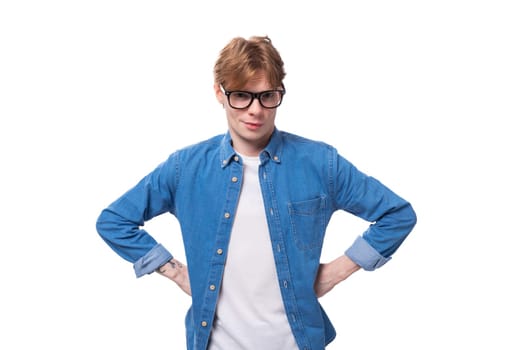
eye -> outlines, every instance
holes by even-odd
[[[232,91],[230,95],[230,97],[236,100],[249,100],[251,99],[251,95],[248,93],[240,91]]]
[[[278,91],[266,91],[261,94],[261,99],[264,101],[275,101],[279,99],[279,95]]]

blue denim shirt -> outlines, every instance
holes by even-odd
[[[387,262],[415,225],[416,217],[411,205],[375,179],[361,172],[329,145],[275,129],[268,146],[260,153],[259,176],[281,294],[290,325],[300,350],[321,350],[335,338],[335,330],[316,297],[314,285],[326,229],[332,214],[342,209],[371,223],[366,231],[352,243],[344,253],[365,270],[374,270]],[[142,228],[145,222],[168,211],[177,218],[183,236],[192,292],[192,304],[186,316],[187,349],[205,350],[211,331],[220,288],[209,288],[220,285],[228,252],[228,244],[241,188],[243,173],[242,160],[231,147],[231,136],[227,133],[177,151],[126,193],[102,211],[97,221],[97,230],[110,247],[123,258],[133,263],[137,277],[149,274],[172,258],[169,252]]]

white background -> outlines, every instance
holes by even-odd
[[[330,143],[362,170],[376,177],[413,203],[419,223],[390,263],[374,273],[360,271],[321,300],[339,332],[330,349],[523,349],[524,289],[523,285],[524,185],[523,131],[525,84],[525,14],[520,1],[271,1],[13,1],[0,2],[0,187],[1,249],[0,349],[184,349],[183,318],[190,301],[173,283],[156,275],[135,279],[132,266],[113,253],[94,230],[99,212],[177,148],[225,131],[225,117],[212,92],[212,68],[219,51],[233,36],[269,35],[285,60],[287,96],[278,112],[278,128]],[[323,259],[328,260],[341,254],[367,224],[346,215],[336,215],[329,228]],[[147,226],[151,233],[179,258],[184,259],[176,222],[163,215]]]

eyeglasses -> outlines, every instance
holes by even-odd
[[[282,102],[283,96],[285,92],[284,84],[282,90],[268,90],[256,93],[245,91],[231,91],[225,90],[221,83],[220,87],[223,92],[227,97],[228,101],[231,108],[238,109],[243,109],[247,108],[252,104],[254,99],[258,99],[258,100],[262,107],[269,109],[277,108]]]

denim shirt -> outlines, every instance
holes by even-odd
[[[387,262],[415,225],[416,217],[411,205],[375,179],[361,172],[328,144],[307,139],[275,129],[269,143],[260,154],[259,177],[280,289],[287,316],[299,350],[321,350],[335,338],[335,330],[317,299],[314,288],[325,232],[332,214],[338,210],[343,210],[370,222],[368,229],[351,244],[344,253],[365,270],[374,270]],[[122,196],[103,210],[97,221],[97,230],[110,247],[123,258],[133,263],[137,278],[149,274],[172,258],[169,252],[142,228],[145,222],[163,213],[170,212],[179,222],[184,243],[192,293],[192,304],[186,316],[187,350],[206,350],[212,326],[226,260],[229,240],[243,178],[242,158],[232,149],[231,136],[227,133],[177,151]]]

